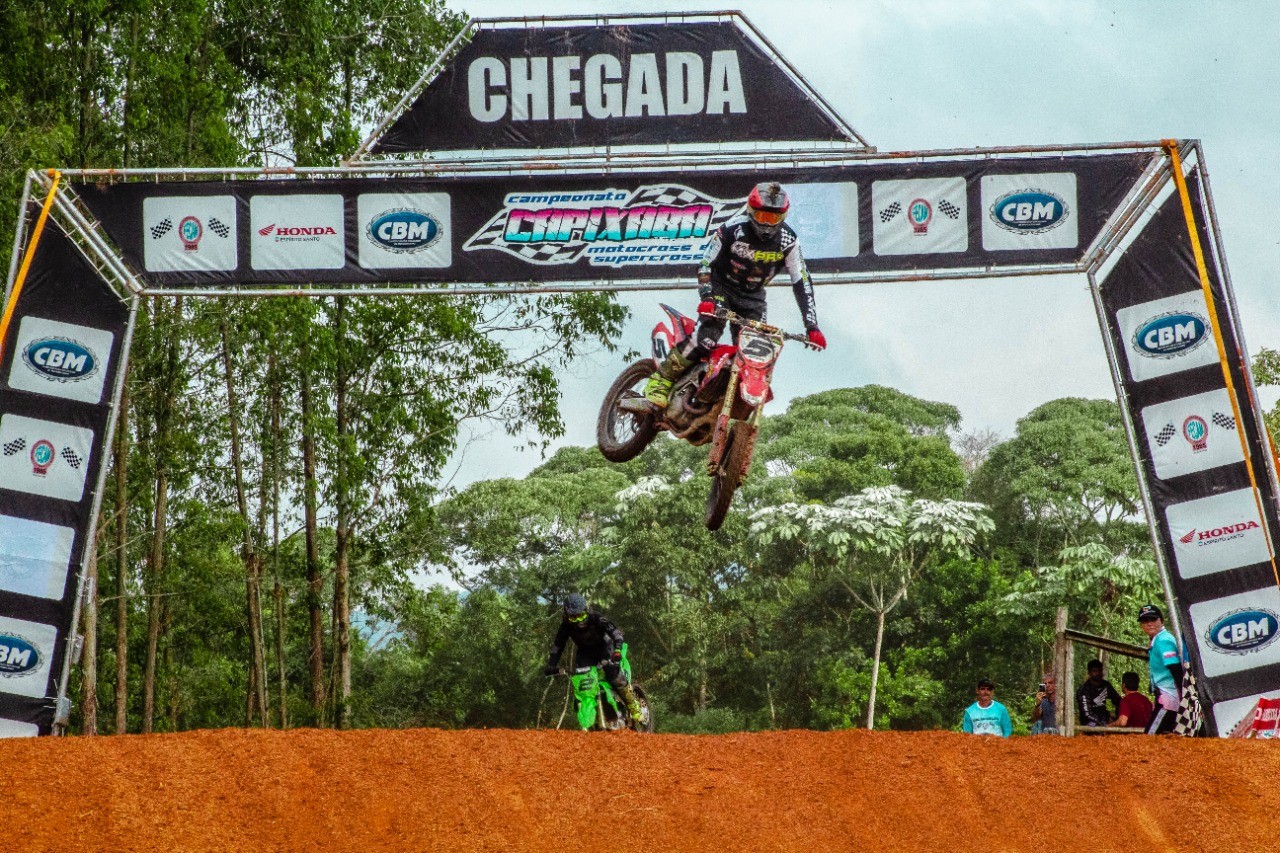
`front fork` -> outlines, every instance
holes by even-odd
[[[736,362],[732,368],[721,411],[718,416],[713,432],[707,464],[708,475],[715,477],[722,463],[731,422],[730,416],[736,399],[737,388],[740,380],[740,367]],[[763,403],[754,407],[745,420],[753,432],[758,428],[762,415]],[[743,471],[740,478],[745,480],[747,472]]]

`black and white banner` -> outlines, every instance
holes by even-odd
[[[616,145],[755,143],[781,141],[855,141],[848,128],[819,103],[813,92],[735,21],[682,21],[605,26],[478,28],[469,41],[373,146],[372,153],[402,153],[451,150],[602,147]]]
[[[72,621],[82,562],[90,542],[93,509],[117,373],[125,343],[129,311],[51,218],[43,230],[0,354],[0,737],[46,734],[52,729],[60,677],[74,628]]]
[[[1206,227],[1198,172],[1191,172],[1188,187],[1209,272],[1214,312],[1204,296],[1179,193],[1170,194],[1099,286],[1111,342],[1134,429],[1156,528],[1186,644],[1213,732],[1227,734],[1258,698],[1280,684],[1280,585],[1274,559],[1278,526],[1268,438],[1260,426],[1250,399],[1247,354],[1242,353],[1226,288],[1212,254],[1213,241]],[[1230,390],[1220,361],[1219,344],[1224,348],[1231,379]]]
[[[749,189],[764,176],[753,170],[575,176],[527,174],[497,177],[320,179],[265,181],[78,184],[75,190],[144,281],[155,286],[395,282],[511,284],[612,280],[691,279],[713,229],[742,210]],[[915,162],[851,162],[843,166],[775,169],[767,176],[783,182],[791,198],[790,222],[798,233],[810,271],[816,275],[934,270],[995,269],[1018,266],[1078,263],[1156,154],[1139,153],[969,158],[938,156]]]

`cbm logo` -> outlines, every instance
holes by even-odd
[[[41,658],[39,650],[33,643],[19,636],[0,632],[0,676],[18,676],[27,674],[35,670],[40,666]]]
[[[22,351],[23,360],[31,370],[46,378],[61,382],[79,381],[89,377],[97,371],[99,363],[93,352],[79,343],[67,338],[49,337],[35,340]]]
[[[408,208],[387,211],[374,218],[368,226],[367,234],[373,242],[391,251],[399,253],[413,253],[429,248],[437,242],[442,235],[442,229],[438,221],[428,213]]]
[[[1207,325],[1203,317],[1189,312],[1171,312],[1150,319],[1136,330],[1132,340],[1135,347],[1144,355],[1157,358],[1173,358],[1184,354],[1200,345],[1206,338]]]
[[[1244,654],[1261,650],[1274,641],[1280,628],[1280,617],[1268,610],[1244,609],[1224,615],[1210,625],[1204,637],[1215,650],[1230,654]]]
[[[997,199],[990,209],[991,218],[999,226],[1014,233],[1027,234],[1039,234],[1053,229],[1066,220],[1069,210],[1063,199],[1055,194],[1040,190],[1026,189],[1014,191]]]

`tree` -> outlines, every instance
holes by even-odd
[[[903,488],[893,486],[867,489],[854,496],[838,499],[832,506],[787,504],[758,511],[751,518],[751,534],[761,547],[796,542],[811,559],[819,571],[828,572],[859,606],[876,616],[876,634],[866,722],[868,730],[874,727],[876,694],[887,613],[895,609],[928,566],[946,555],[967,554],[979,534],[993,530],[993,524],[979,504],[948,500],[941,502],[915,499]]]

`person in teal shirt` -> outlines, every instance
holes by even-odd
[[[1009,737],[1012,730],[1011,720],[1006,707],[993,699],[994,684],[991,680],[984,678],[977,682],[976,691],[977,701],[965,710],[962,725],[963,731],[967,733],[1005,737]]]
[[[1150,639],[1148,658],[1150,681],[1157,695],[1154,712],[1147,730],[1148,734],[1173,733],[1179,708],[1184,668],[1177,640],[1164,626],[1161,611],[1155,605],[1147,603],[1140,608],[1138,618],[1142,629]]]

